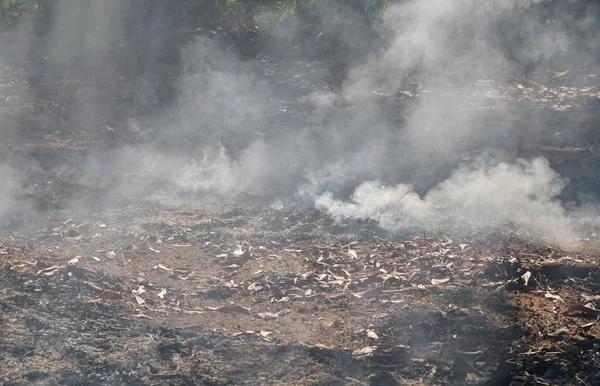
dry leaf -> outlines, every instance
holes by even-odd
[[[410,346],[409,346],[395,342],[385,342],[387,343],[382,343],[377,346],[377,351],[383,353],[391,353],[396,349],[405,350],[410,348]]]
[[[138,314],[132,315],[133,317],[142,318],[153,320],[155,319],[151,317],[142,313],[140,313]]]
[[[366,357],[372,355],[372,353],[376,351],[377,350],[377,346],[368,346],[363,348],[355,350],[352,353],[353,356],[362,357]]]
[[[372,330],[367,330],[367,336],[372,339],[379,339],[379,336]]]
[[[249,291],[255,292],[260,290],[264,287],[255,283],[251,283],[247,288],[248,292]]]
[[[361,298],[367,299],[375,297],[381,293],[382,288],[380,287],[375,287],[375,288],[357,293],[352,293],[353,296],[360,299]]]
[[[183,310],[181,311],[185,314],[201,314],[205,313],[203,311],[195,310],[187,311],[189,310]]]
[[[531,275],[532,275],[530,271],[528,271],[523,275],[520,277],[524,280],[524,284],[527,285],[528,285],[529,279],[530,281]]]
[[[600,310],[594,309],[596,308],[591,307],[591,304],[587,303],[589,304],[578,304],[573,306],[568,309],[565,313],[573,313],[577,312],[580,313],[584,313],[596,315],[600,314]]]
[[[344,326],[344,322],[338,319],[336,319],[329,325],[332,327],[340,328]]]
[[[580,326],[582,328],[588,328],[597,323],[598,322],[598,318],[597,320],[591,322]]]
[[[113,300],[117,299],[121,299],[122,297],[120,293],[112,291],[105,291],[101,296],[102,298],[107,299]]]
[[[238,245],[234,251],[231,253],[235,256],[239,256],[237,257],[244,255],[245,251],[246,252],[241,245]]]
[[[328,274],[318,274],[320,275],[315,275],[315,277],[317,280],[318,281],[324,281],[328,276]]]
[[[167,292],[166,289],[162,289],[157,295],[159,298],[164,299],[165,296]]]
[[[551,294],[550,292],[546,292],[545,297],[546,298],[548,298],[558,300],[564,303],[564,300],[558,295]]]
[[[135,299],[139,306],[140,305],[141,305],[145,303],[145,300],[140,297],[136,295],[134,295]]]
[[[260,334],[261,336],[266,338],[267,337],[273,333],[274,332],[268,331],[260,331]]]
[[[358,257],[356,251],[350,249],[349,251],[348,249],[348,256],[349,254],[352,258],[357,259]]]
[[[569,331],[569,329],[565,327],[564,327],[560,329],[548,334],[548,336],[554,337],[559,335],[563,333],[568,333]]]
[[[60,266],[52,266],[38,271],[37,273],[38,275],[42,274],[48,276],[50,276],[57,272],[57,271],[63,267]]]
[[[584,300],[589,302],[593,301],[597,301],[600,300],[600,295],[588,295],[582,294],[582,296]]]
[[[79,261],[79,257],[76,257],[68,261],[68,264],[71,265],[77,264]]]
[[[226,305],[228,306],[223,306],[217,309],[216,310],[220,312],[237,313],[250,314],[250,309],[241,306],[235,305]]]
[[[450,279],[451,278],[446,278],[444,279],[431,279],[431,284],[434,285],[438,285],[443,284],[449,281]]]
[[[456,353],[462,355],[479,355],[484,353],[484,351],[479,351],[481,350],[475,351],[461,351],[457,350]]]
[[[144,286],[140,286],[137,290],[132,290],[133,293],[139,295],[143,294],[144,293],[148,291],[146,291]]]
[[[273,320],[279,318],[282,314],[281,310],[280,312],[274,313],[261,313],[257,314],[259,317],[265,320]]]

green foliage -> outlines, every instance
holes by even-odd
[[[0,0],[0,30],[5,33],[23,19],[28,16],[33,16],[35,18],[39,17],[44,8],[45,0]]]
[[[312,23],[334,24],[346,20],[350,17],[355,20],[361,20],[369,24],[378,19],[385,12],[389,0],[290,0],[286,1],[280,0],[187,0],[189,10],[193,14],[211,9],[215,18],[221,21],[228,21],[241,27],[251,27],[257,24],[257,17],[275,23],[284,23],[290,18],[298,18],[305,22]]]
[[[226,25],[244,28],[254,28],[259,18],[264,22],[266,20],[271,23],[284,23],[291,18],[297,18],[308,23],[334,24],[346,20],[350,16],[352,20],[360,20],[369,23],[379,18],[385,11],[388,0],[236,0],[145,0],[140,7],[140,12],[146,12],[156,6],[166,6],[175,17],[214,25]],[[41,22],[56,0],[0,0],[0,32],[5,33],[23,21],[30,22],[29,27],[36,27],[35,23]],[[73,7],[86,2],[86,0],[74,1]]]

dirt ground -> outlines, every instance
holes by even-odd
[[[517,231],[503,230],[494,238],[473,236],[458,240],[431,234],[400,240],[380,237],[372,223],[338,224],[311,210],[239,206],[201,209],[134,207],[56,223],[27,237],[16,235],[3,238],[0,300],[2,323],[2,378],[4,384],[194,384],[217,385],[241,384],[356,385],[505,384],[600,384],[600,311],[596,310],[600,280],[596,255],[590,252],[561,250],[541,241],[525,243]]]
[[[15,156],[38,160],[40,168],[27,184],[24,199],[49,212],[39,228],[18,233],[5,230],[0,239],[0,377],[2,384],[75,385],[85,384],[178,385],[600,385],[600,276],[596,245],[588,239],[571,251],[508,226],[457,232],[431,231],[421,235],[389,235],[370,222],[336,223],[318,211],[268,198],[215,204],[170,207],[146,202],[128,202],[113,210],[99,209],[68,217],[60,211],[63,202],[95,194],[55,173],[62,161],[74,166],[95,147],[136,140],[110,122],[98,122],[99,131],[79,131],[61,120],[63,111],[41,96],[25,102],[9,94],[19,83],[8,78],[0,87],[4,93],[3,116],[38,129],[21,133],[20,139],[2,144],[0,155],[4,160]],[[534,109],[542,119],[538,125],[548,131],[547,141],[533,146],[524,137],[520,152],[547,157],[557,170],[568,170],[572,180],[569,188],[576,192],[596,189],[599,159],[595,142],[599,88],[590,86],[544,85],[532,82],[505,89],[482,83],[481,93],[488,93],[491,106],[499,99],[516,109]],[[413,103],[419,92],[404,90],[374,95],[390,108]],[[280,101],[289,117],[311,114],[296,105]]]

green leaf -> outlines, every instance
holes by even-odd
[[[568,74],[569,70],[562,72],[556,72],[555,70],[554,74],[554,78],[560,79],[561,78]]]

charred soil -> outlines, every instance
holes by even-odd
[[[7,237],[3,240],[0,303],[2,314],[2,371],[4,384],[300,384],[311,385],[360,384],[597,384],[600,361],[600,312],[595,307],[600,279],[597,257],[589,252],[561,250],[541,241],[524,242],[507,230],[503,242],[494,244],[475,235],[456,241],[442,235],[411,237],[405,240],[372,236],[377,228],[368,223],[332,226],[330,220],[310,210],[239,207],[207,209],[168,209],[156,207],[132,207],[116,212],[101,212],[83,221],[56,222],[32,235]]]

